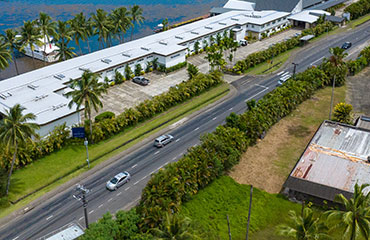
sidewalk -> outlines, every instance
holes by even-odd
[[[169,88],[182,82],[188,80],[187,70],[184,68],[168,74],[150,73],[145,74],[146,78],[150,79],[151,82],[149,86],[143,87],[129,81],[123,83],[109,88],[108,93],[102,98],[103,108],[97,113],[93,112],[93,117],[103,112],[108,111],[114,112],[117,115],[121,113],[128,108],[133,107],[137,104],[169,90]],[[284,41],[287,38],[291,37],[296,33],[301,31],[294,29],[290,29],[280,33],[270,38],[255,42],[247,46],[238,48],[235,54],[236,58],[233,62],[236,62],[243,59],[250,54],[256,52],[266,49],[272,44]],[[187,58],[188,62],[198,66],[201,72],[206,73],[209,71],[209,66],[208,62],[205,58],[206,54],[204,53]],[[234,76],[226,74],[224,80],[229,83],[241,78],[238,76]]]

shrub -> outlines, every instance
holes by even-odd
[[[190,63],[189,62],[187,69],[188,74],[188,78],[191,79],[195,77],[199,72],[199,71],[198,67]]]
[[[118,71],[116,69],[115,74],[115,83],[118,84],[123,83],[125,80],[124,76]]]
[[[125,76],[126,80],[131,80],[132,78],[133,73],[131,69],[131,66],[130,68],[127,64],[125,67]]]
[[[347,104],[342,102],[336,105],[334,109],[333,116],[334,116],[333,120],[339,122],[347,124],[351,124],[353,123],[353,119],[351,113],[353,108],[351,104]]]
[[[370,0],[361,0],[359,1],[351,4],[343,10],[345,11],[343,12],[349,12],[352,20],[355,19],[356,19],[369,13],[370,13]]]
[[[95,117],[95,122],[99,122],[105,119],[111,119],[115,117],[115,114],[113,112],[107,111],[105,112],[104,112],[100,114]]]
[[[182,68],[186,67],[187,63],[186,60],[185,62],[179,63],[171,67],[167,68],[166,68],[165,72],[168,73],[175,71]]]
[[[135,76],[140,76],[142,71],[143,71],[141,64],[136,64],[135,67],[135,71],[134,72]]]

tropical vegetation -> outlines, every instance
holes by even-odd
[[[360,0],[358,1],[353,3],[348,6],[344,9],[344,12],[346,12],[350,13],[351,20],[353,20],[370,13],[370,1],[368,0]]]
[[[340,103],[339,103],[335,106],[333,114],[334,118],[333,119],[334,121],[343,123],[348,124],[352,124],[353,122],[353,118],[351,114],[353,108],[351,104],[347,104],[342,102]]]

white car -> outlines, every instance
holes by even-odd
[[[129,173],[126,171],[118,174],[113,178],[109,181],[107,182],[106,187],[109,190],[113,191],[115,190],[126,183],[130,181],[131,177]]]
[[[163,135],[155,139],[154,146],[156,146],[158,148],[162,147],[167,144],[171,142],[174,138],[172,135],[166,134],[164,135]]]

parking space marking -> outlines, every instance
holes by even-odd
[[[195,131],[199,130],[199,128],[198,126],[196,129],[193,130]]]
[[[180,141],[180,138],[179,138],[174,141],[176,142]]]
[[[119,196],[123,193],[120,192],[115,195],[118,196]]]
[[[138,165],[136,164],[131,167],[132,169],[136,167]]]
[[[92,210],[88,213],[91,214],[95,211],[93,210]]]
[[[97,207],[99,208],[103,207],[103,204],[102,204]]]
[[[130,189],[130,187],[128,187],[124,190],[126,191]]]
[[[50,220],[53,216],[54,215],[50,215],[50,216],[46,218],[46,221]]]
[[[154,155],[158,154],[160,151],[158,151],[154,153]]]
[[[216,120],[218,118],[216,117],[215,117],[211,120]]]

